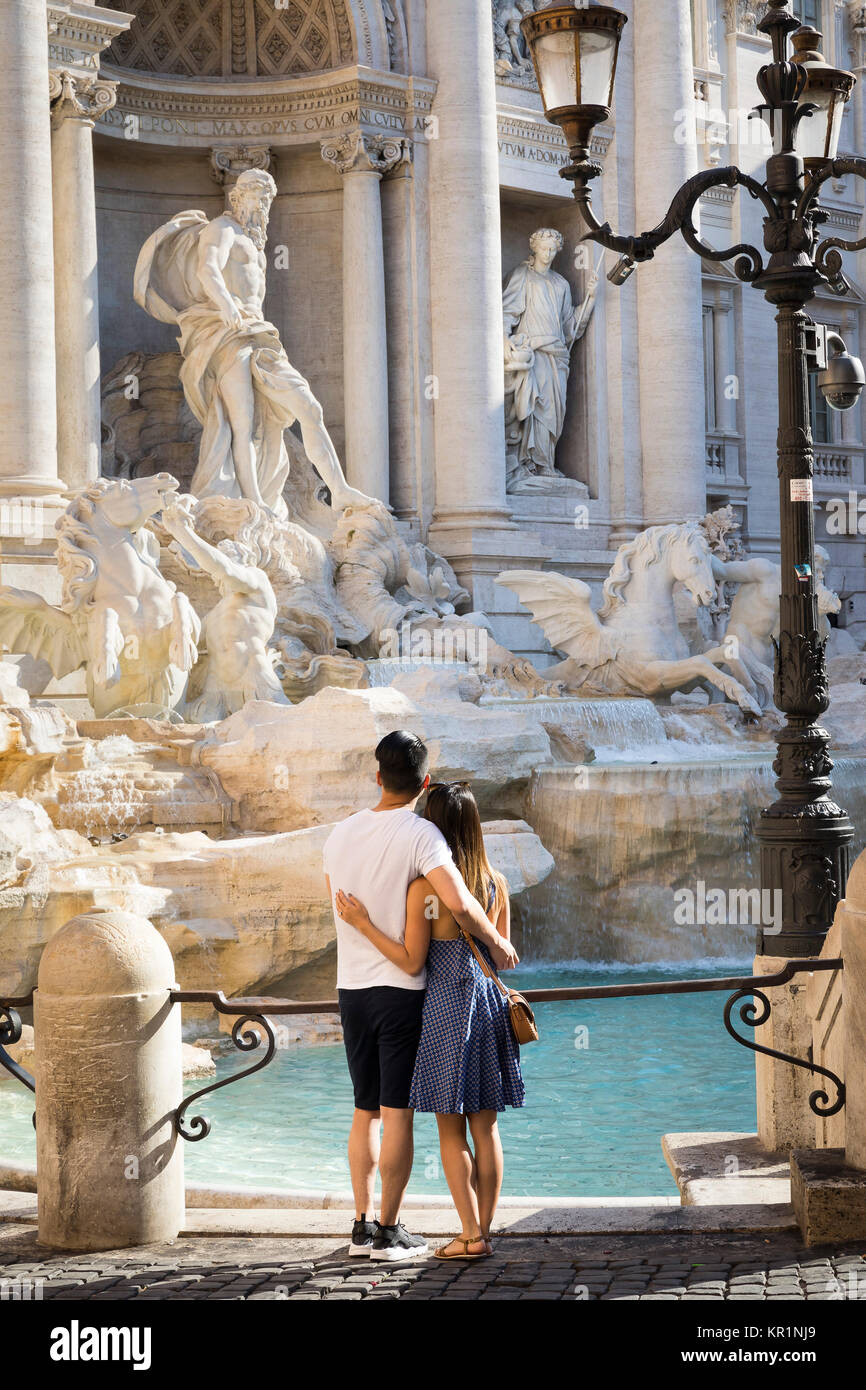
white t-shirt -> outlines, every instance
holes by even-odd
[[[356,897],[366,908],[374,925],[395,941],[403,941],[405,933],[407,889],[413,880],[454,861],[443,835],[435,825],[417,815],[410,805],[387,811],[361,810],[336,826],[323,847],[324,869],[330,883],[338,949],[338,989],[359,989],[382,986],[419,990],[425,987],[426,971],[411,977],[381,954],[372,943],[337,915],[335,900],[338,889]]]

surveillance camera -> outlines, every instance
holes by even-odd
[[[618,260],[612,270],[608,273],[607,278],[609,282],[616,286],[620,286],[624,284],[634,271],[636,267],[636,263],[632,258],[627,255],[623,255]]]
[[[844,411],[852,408],[858,403],[866,380],[863,364],[860,359],[849,354],[841,338],[836,334],[828,334],[828,346],[837,349],[829,360],[826,368],[818,374],[817,384],[828,405],[836,411]]]

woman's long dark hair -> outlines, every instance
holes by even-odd
[[[480,815],[475,798],[468,783],[436,783],[430,786],[424,816],[440,829],[448,845],[457,868],[471,892],[487,913],[491,906],[490,884],[495,888],[495,901],[498,907],[507,899],[507,885],[503,876],[493,869],[489,862],[484,843]]]

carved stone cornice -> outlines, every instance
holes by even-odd
[[[99,67],[99,55],[121,34],[128,28],[135,16],[117,9],[109,9],[102,6],[77,3],[73,0],[49,0],[46,10],[49,56],[49,63],[60,65],[65,69],[97,71]]]
[[[233,184],[241,173],[251,169],[269,170],[271,165],[271,150],[266,144],[255,146],[221,146],[211,149],[210,166],[211,177],[220,185]]]
[[[529,165],[556,170],[569,162],[568,145],[560,129],[541,118],[520,108],[499,107],[497,118],[497,125],[500,154],[513,160],[525,161]],[[591,151],[593,157],[604,160],[613,137],[612,127],[596,127],[592,134]]]
[[[51,69],[49,73],[49,94],[52,124],[55,128],[64,120],[73,119],[93,124],[99,116],[114,106],[117,95],[117,82],[93,76],[82,76],[65,69]]]
[[[404,161],[406,141],[384,136],[370,136],[359,130],[321,141],[322,160],[332,165],[342,176],[352,173],[376,174],[380,177],[389,172]]]
[[[306,79],[258,80],[254,83],[215,83],[136,73],[106,66],[103,70],[119,83],[117,108],[102,121],[99,129],[122,139],[128,117],[135,116],[139,137],[144,143],[209,149],[218,143],[267,144],[272,148],[318,145],[322,139],[360,128],[370,134],[385,134],[394,138],[427,138],[427,123],[437,85],[433,79],[404,76],[352,67]]]

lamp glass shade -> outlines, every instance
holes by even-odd
[[[535,41],[534,52],[545,110],[550,111],[585,106],[611,107],[613,98],[613,84],[619,36],[612,30],[596,29],[585,31],[574,29],[539,35]]]
[[[813,107],[811,114],[803,114],[797,123],[796,149],[808,166],[837,158],[844,109],[856,80],[852,73],[833,67],[825,61],[820,49],[822,34],[808,26],[803,26],[792,34],[793,61],[806,72],[806,81],[798,100],[799,109]]]
[[[772,147],[772,152],[777,155],[784,151],[785,123],[782,110],[768,106],[761,106],[756,109],[756,116],[760,119],[764,134],[763,138],[768,147]]]
[[[798,152],[806,162],[833,160],[837,155],[845,106],[848,92],[823,83],[817,88],[808,81],[799,105],[810,103],[819,108],[810,115],[803,116],[798,125],[796,142]]]

